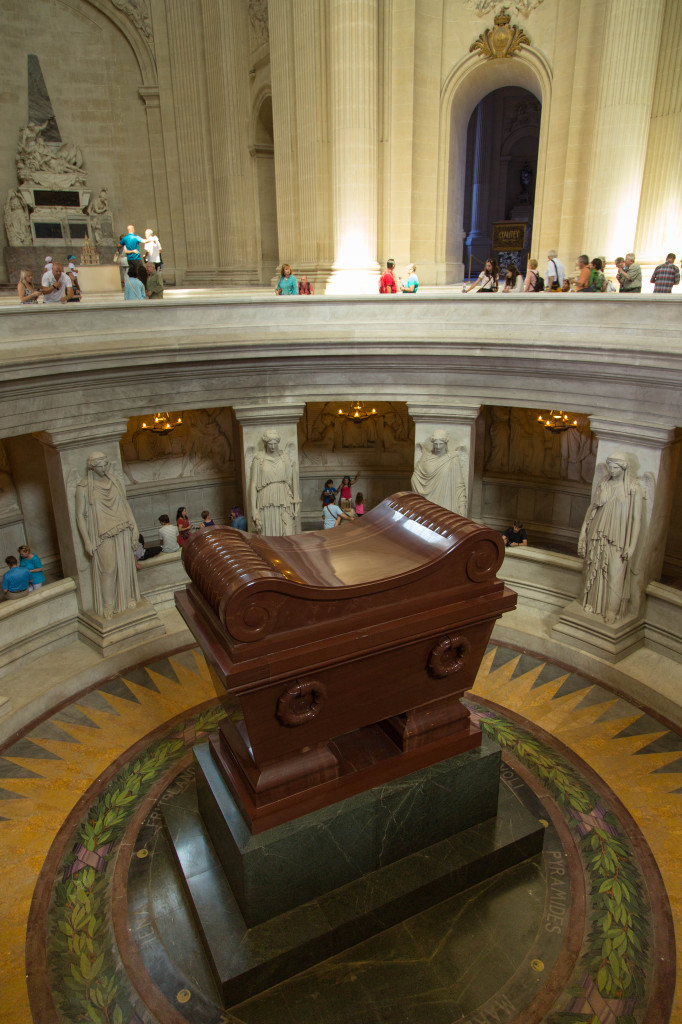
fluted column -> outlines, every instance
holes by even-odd
[[[476,277],[483,268],[486,259],[490,254],[491,237],[489,231],[488,203],[491,184],[490,177],[490,145],[492,129],[490,118],[491,103],[489,95],[479,103],[476,112],[475,147],[472,180],[472,190],[471,229],[466,242],[469,253],[473,257],[471,271]]]
[[[611,259],[633,249],[640,201],[665,0],[607,0],[601,68],[597,90],[591,95],[598,108],[594,126],[593,148],[586,194],[585,225],[585,253],[604,253]]]
[[[635,247],[639,262],[661,263],[668,251],[673,250],[679,255],[680,239],[682,235],[682,98],[682,4],[677,0],[667,0],[649,132],[647,152]]]
[[[336,293],[374,293],[377,288],[377,158],[378,148],[377,125],[378,85],[378,0],[329,0],[334,218],[334,269],[326,291]]]
[[[257,253],[255,196],[252,161],[248,151],[248,125],[250,108],[248,90],[248,11],[244,4],[222,4],[219,0],[202,0],[201,9],[204,32],[204,46],[212,165],[214,169],[215,218],[218,267],[229,281],[237,283],[255,283],[257,279]]]
[[[277,202],[277,224],[279,251],[279,262],[287,262],[296,268],[299,236],[298,228],[299,206],[297,136],[297,101],[294,72],[294,38],[297,28],[293,21],[291,0],[282,0],[268,5],[275,167]]]

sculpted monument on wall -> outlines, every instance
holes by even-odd
[[[626,615],[629,607],[636,549],[644,524],[644,503],[646,492],[652,480],[650,474],[639,479],[631,472],[629,454],[618,452],[606,458],[605,474],[596,489],[581,530],[578,545],[578,554],[585,559],[585,573],[582,603],[586,610],[612,623]]]
[[[286,452],[279,449],[281,438],[275,427],[265,431],[262,437],[263,449],[254,453],[252,448],[247,450],[247,462],[250,462],[249,511],[255,532],[267,536],[287,536],[296,532],[300,503],[298,492],[298,476],[293,445],[288,445]]]
[[[94,612],[106,619],[135,607],[140,599],[134,553],[139,532],[122,484],[110,474],[110,461],[103,452],[95,451],[90,454],[87,461],[87,474],[76,486],[75,505],[76,522],[86,553],[90,559]]]
[[[47,121],[41,124],[30,122],[20,132],[16,160],[17,172],[20,183],[51,189],[78,188],[86,185],[86,175],[83,169],[83,157],[79,148],[73,143],[47,143],[41,135],[48,125]]]
[[[367,455],[359,461],[365,462],[376,454],[380,455],[382,464],[412,463],[414,427],[410,420],[404,403],[376,403],[377,414],[358,420],[338,414],[339,403],[329,402],[324,404],[310,403],[299,431],[299,444],[301,452],[301,464],[326,466],[331,468],[346,466],[349,451],[356,453],[353,461],[357,463],[360,453]]]
[[[487,437],[485,471],[491,473],[591,483],[594,473],[597,439],[591,431],[587,416],[576,415],[577,426],[571,426],[561,434],[552,434],[538,423],[539,410],[512,407],[492,406],[485,409]]]
[[[164,480],[229,476],[234,474],[232,443],[232,423],[230,410],[222,408],[185,411],[182,415],[182,423],[167,433],[157,434],[142,427],[143,417],[134,417],[121,441],[121,452],[124,473],[131,484],[141,484]]]
[[[417,458],[411,484],[412,490],[447,509],[460,515],[467,516],[467,482],[468,474],[465,448],[459,447],[453,454],[448,451],[449,436],[443,428],[436,428],[429,439],[430,449],[417,443],[416,450]]]

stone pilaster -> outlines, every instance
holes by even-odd
[[[464,467],[467,484],[467,492],[468,514],[471,515],[475,457],[476,433],[476,424],[480,410],[480,406],[432,405],[425,406],[408,403],[408,411],[415,424],[415,464],[418,457],[417,445],[428,446],[433,431],[440,428],[445,430],[448,435],[448,452],[453,453],[459,449],[465,449],[460,458],[460,463],[465,462]]]
[[[338,294],[376,293],[379,268],[377,262],[377,168],[378,146],[377,119],[378,91],[377,43],[378,21],[378,0],[330,0],[330,43],[334,220],[334,266],[326,292]]]
[[[150,147],[150,160],[154,186],[154,194],[157,218],[143,227],[151,226],[160,239],[163,247],[164,274],[167,284],[175,273],[175,242],[172,224],[170,199],[168,185],[168,175],[164,151],[163,131],[161,117],[159,86],[143,86],[138,89],[138,93],[144,101]]]
[[[251,506],[250,487],[253,457],[256,453],[263,450],[263,433],[272,428],[276,428],[280,437],[279,449],[289,454],[294,464],[294,492],[297,499],[300,495],[298,440],[298,424],[304,412],[304,404],[264,406],[260,405],[234,406],[234,414],[240,428],[242,451],[244,510],[249,523],[249,530],[252,530],[252,520],[255,509]],[[300,502],[299,502],[294,532],[301,532]]]
[[[475,144],[472,183],[472,218],[471,229],[466,241],[467,249],[471,257],[471,274],[476,277],[485,266],[485,262],[491,251],[491,237],[489,233],[488,202],[490,187],[490,144],[492,132],[491,113],[491,99],[489,95],[479,103],[476,114]]]
[[[223,279],[232,283],[248,284],[258,281],[255,194],[253,178],[253,163],[248,151],[248,115],[249,107],[248,84],[249,33],[247,5],[204,3],[201,7],[204,31],[205,68],[215,200],[215,221],[218,264]]]
[[[676,0],[667,0],[664,16],[664,30],[662,35],[653,100],[635,249],[640,262],[662,263],[668,251],[675,251],[678,255],[682,230],[682,147],[679,142],[682,138],[682,5]]]
[[[634,248],[638,212],[641,195],[665,0],[607,0],[601,68],[597,86],[591,96],[598,107],[594,128],[592,156],[586,190],[584,251],[591,257],[602,252],[612,259]]]
[[[641,525],[629,575],[629,598],[627,611],[614,622],[607,622],[603,616],[588,611],[583,607],[584,579],[581,585],[581,596],[564,610],[552,632],[553,637],[582,648],[606,660],[616,662],[645,643],[645,591],[648,584],[660,575],[668,532],[679,448],[675,429],[649,424],[627,423],[591,417],[591,427],[598,439],[597,461],[592,494],[593,501],[604,476],[607,458],[618,453],[627,454],[630,474],[637,479],[643,495]]]
[[[38,434],[38,439],[44,447],[51,500],[56,525],[63,573],[75,580],[79,607],[78,630],[81,639],[106,656],[137,643],[163,634],[165,629],[153,607],[145,599],[140,599],[135,607],[107,619],[95,614],[90,560],[85,551],[76,521],[75,498],[77,484],[86,476],[88,455],[94,451],[102,451],[109,458],[111,475],[124,482],[119,443],[127,425],[127,420],[97,422],[87,427],[67,428]]]
[[[277,197],[277,226],[279,250],[279,263],[286,262],[294,265],[297,257],[299,211],[299,172],[296,142],[298,130],[297,101],[294,76],[294,37],[299,26],[293,26],[291,3],[269,3],[268,12],[270,43],[270,65],[271,71],[275,169]]]

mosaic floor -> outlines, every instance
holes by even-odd
[[[0,1019],[7,1024],[91,1022],[95,1024],[271,1024],[448,1024],[463,1020],[475,1024],[668,1024],[682,1021],[682,998],[674,991],[676,974],[674,929],[682,920],[680,795],[682,791],[682,737],[641,709],[566,668],[507,647],[489,647],[469,700],[473,716],[503,751],[502,783],[546,828],[544,852],[227,1011],[221,1008],[172,864],[159,810],[170,796],[192,811],[194,795],[190,747],[215,729],[222,715],[201,653],[192,649],[132,670],[71,701],[0,752],[0,854],[3,866]]]

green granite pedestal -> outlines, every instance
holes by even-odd
[[[252,837],[205,745],[196,748],[198,814],[170,800],[163,809],[165,825],[216,983],[225,1007],[241,1001],[388,928],[541,851],[544,829],[499,783],[500,751],[486,738],[480,748]]]

